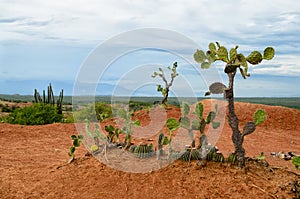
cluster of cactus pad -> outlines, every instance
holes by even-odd
[[[37,90],[36,88],[34,91],[34,98],[36,103],[41,103],[55,105],[55,99],[52,87],[50,82],[47,90],[48,92],[46,97],[45,90],[43,90],[43,97],[41,97],[41,96]],[[63,93],[63,89],[62,89],[56,102],[57,109],[59,114],[62,114],[62,109]]]
[[[222,46],[217,42],[216,41],[216,46],[214,43],[210,43],[208,47],[209,49],[206,53],[202,50],[198,50],[194,53],[194,57],[195,61],[201,64],[201,68],[206,69],[210,68],[211,64],[216,61],[219,60],[224,62],[227,63],[227,64],[224,70],[225,73],[229,73],[233,72],[238,68],[241,73],[241,75],[245,78],[250,75],[248,72],[248,63],[253,64],[251,65],[256,65],[262,62],[263,59],[267,60],[271,60],[274,57],[275,51],[272,47],[268,47],[264,50],[263,54],[258,51],[254,50],[247,56],[237,52],[238,46],[235,46],[235,48],[231,48],[229,52],[228,51],[226,47]]]

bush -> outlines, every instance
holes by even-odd
[[[40,125],[49,124],[62,121],[62,114],[58,114],[57,108],[55,106],[48,104],[36,103],[32,106],[15,109],[7,118],[7,122],[12,124],[31,125]]]
[[[92,104],[78,111],[74,112],[74,118],[76,121],[80,121],[82,122],[86,120],[86,119],[91,122],[103,121],[104,120],[112,117],[113,116],[112,111],[112,109],[110,105],[103,102],[99,102],[101,103]]]

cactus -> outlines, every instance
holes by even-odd
[[[235,149],[235,153],[236,159],[240,167],[244,167],[245,157],[245,150],[243,147],[244,136],[248,135],[254,132],[257,125],[265,121],[266,117],[266,113],[262,110],[257,111],[254,116],[254,122],[250,122],[246,123],[243,129],[242,134],[239,129],[239,122],[238,118],[235,113],[234,104],[233,84],[235,75],[238,70],[243,78],[250,77],[250,75],[248,72],[248,63],[255,65],[261,63],[263,59],[267,60],[271,60],[275,54],[275,50],[271,47],[265,48],[263,55],[258,51],[254,50],[246,57],[242,54],[237,52],[238,46],[230,49],[228,58],[228,50],[223,46],[221,46],[217,41],[216,44],[210,43],[208,47],[209,50],[205,53],[201,50],[197,50],[194,54],[194,58],[201,66],[201,68],[209,68],[212,63],[218,60],[222,61],[226,63],[224,70],[228,77],[229,81],[229,86],[227,87],[220,82],[214,83],[209,87],[209,91],[205,93],[205,95],[216,94],[224,94],[224,98],[226,98],[228,102],[229,113],[228,118],[228,122],[232,130],[232,139]],[[205,124],[203,121],[200,126],[200,130],[204,128]],[[213,126],[217,127],[219,125],[213,122]],[[209,122],[208,117],[205,123]]]
[[[177,62],[175,62],[174,61],[172,69],[169,65],[168,68],[172,73],[171,74],[171,78],[170,82],[168,82],[165,76],[164,72],[162,68],[159,68],[159,72],[154,72],[152,76],[154,78],[158,76],[161,77],[165,84],[165,88],[164,89],[161,85],[157,85],[157,91],[162,93],[163,98],[161,102],[163,105],[167,105],[167,102],[170,88],[172,85],[175,78],[176,77],[178,76],[177,69]]]
[[[46,98],[45,90],[43,90],[43,98],[42,98],[36,88],[34,91],[34,95],[35,103],[39,103],[50,104],[54,106],[55,104],[55,99],[51,83],[50,83],[47,89],[47,96]],[[63,94],[63,89],[62,89],[59,96],[57,101],[56,104],[58,114],[62,114],[62,110]]]
[[[136,146],[135,145],[131,145],[129,148],[129,151],[135,154],[136,157],[141,158],[147,158],[151,157],[156,153],[153,151],[153,147],[152,144],[140,144]]]
[[[169,158],[171,157],[172,153],[172,147],[171,142],[172,144],[173,131],[177,130],[180,126],[180,123],[174,118],[169,118],[166,122],[167,129],[169,130],[169,140],[165,135],[163,142],[163,144],[168,144],[169,148]]]
[[[77,135],[72,135],[71,138],[73,142],[73,143],[69,150],[68,154],[70,157],[69,161],[67,162],[70,163],[75,159],[75,154],[74,154],[76,150],[76,148],[80,146],[81,142],[81,141],[83,138],[83,136],[81,135],[75,136]]]
[[[235,153],[231,153],[230,155],[229,153],[228,160],[227,161],[232,164],[235,164],[237,159],[236,154]]]
[[[247,58],[246,56],[246,59],[249,63],[253,65],[257,65],[257,64],[261,63],[261,62],[263,58],[262,54],[261,53],[257,51],[253,51]]]
[[[193,148],[189,148],[178,158],[182,161],[186,162],[190,162],[192,160],[201,160],[201,155],[199,151]]]
[[[157,158],[159,159],[162,154],[163,156],[163,146],[164,142],[163,142],[165,137],[163,133],[162,132],[159,134],[158,141],[158,151]]]
[[[115,142],[118,143],[119,141],[119,136],[120,132],[118,128],[114,128],[111,124],[110,126],[105,126],[105,131],[108,132],[107,139],[109,140],[107,141],[111,143]]]
[[[128,112],[124,109],[120,109],[118,112],[118,116],[123,119],[125,120],[125,126],[121,129],[123,130],[117,133],[122,133],[126,135],[125,137],[125,141],[126,145],[125,144],[125,149],[128,149],[131,145],[131,136],[133,133],[132,126],[136,126],[139,127],[140,125],[140,121],[138,120],[133,121],[132,122],[131,117],[133,114],[132,112]]]

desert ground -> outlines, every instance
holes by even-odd
[[[0,124],[0,198],[294,198],[298,197],[295,192],[299,191],[294,182],[300,181],[300,173],[291,162],[270,155],[271,152],[290,151],[300,155],[300,110],[274,106],[244,103],[236,103],[236,112],[240,120],[241,128],[245,122],[253,120],[253,113],[258,109],[264,109],[268,115],[267,120],[257,128],[255,132],[245,138],[244,147],[246,151],[246,156],[253,158],[264,152],[268,166],[264,162],[248,161],[245,168],[241,169],[226,163],[208,162],[206,166],[199,166],[194,160],[189,167],[187,162],[177,161],[161,169],[145,173],[128,173],[110,168],[87,153],[87,151],[83,145],[75,152],[76,158],[71,164],[66,164],[69,158],[68,152],[72,142],[70,138],[71,134],[78,134],[74,124],[54,124],[39,126],[31,126],[13,125],[4,123]],[[225,157],[234,150],[231,138],[231,130],[226,123],[216,144]],[[168,116],[179,117],[179,110],[174,107],[169,110]],[[146,113],[140,113],[140,120],[147,120]],[[148,121],[140,121],[145,125]]]

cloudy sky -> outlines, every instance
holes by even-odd
[[[159,67],[171,66],[177,60],[179,76],[174,85],[174,95],[190,95],[186,91],[191,90],[197,95],[201,96],[207,89],[207,84],[211,81],[202,77],[206,72],[194,68],[192,63],[180,55],[189,53],[191,57],[195,46],[177,40],[181,35],[196,43],[201,49],[206,50],[208,43],[218,41],[229,48],[233,47],[238,44],[240,52],[247,54],[252,50],[263,51],[266,46],[273,46],[277,52],[274,60],[264,62],[257,66],[250,66],[251,77],[245,80],[239,77],[236,80],[236,96],[267,97],[300,97],[300,36],[300,1],[288,0],[254,0],[250,1],[236,0],[219,1],[215,0],[191,0],[187,1],[175,0],[159,0],[151,1],[135,0],[117,1],[113,0],[65,1],[47,0],[43,1],[33,0],[0,0],[0,93],[13,94],[33,94],[33,88],[44,89],[50,81],[56,90],[64,88],[67,95],[72,95],[74,83],[82,73],[84,67],[90,60],[91,55],[101,48],[105,55],[109,51],[119,58],[108,64],[102,66],[104,55],[100,53],[97,59],[92,60],[104,71],[101,75],[96,72],[88,75],[98,75],[98,81],[91,83],[99,85],[96,89],[97,94],[124,94],[151,95],[155,94],[155,86],[161,80],[151,78],[151,74]],[[151,31],[145,32],[149,43],[157,44],[148,49],[133,51],[117,55],[121,47],[127,47],[143,39],[134,35],[110,48],[104,48],[105,43],[114,41],[129,31],[144,28],[153,28],[165,30],[160,34]],[[226,76],[222,74],[222,63],[217,63],[212,67],[220,72],[220,76],[215,76],[217,81],[227,82]],[[175,35],[165,35],[171,30]],[[174,55],[173,50],[180,53]]]

